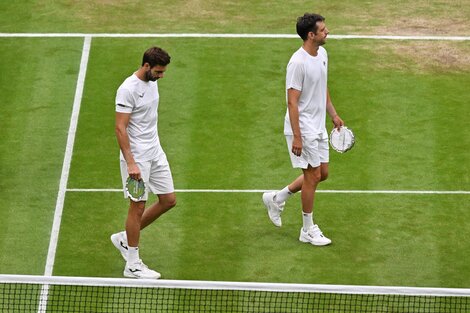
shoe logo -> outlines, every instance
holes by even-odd
[[[145,95],[144,94],[140,95],[139,93],[139,97],[141,98]]]
[[[128,250],[128,247],[126,245],[125,246],[121,240],[120,243],[121,247],[127,250]]]
[[[135,273],[141,271],[140,269],[130,269],[128,270],[132,273]]]

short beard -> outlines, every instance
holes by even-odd
[[[154,77],[151,72],[151,70],[148,70],[146,73],[146,79],[149,81],[153,81],[153,82],[157,80],[158,78],[159,77]]]

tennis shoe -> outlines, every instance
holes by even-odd
[[[122,256],[125,261],[127,262],[128,247],[127,237],[125,232],[118,232],[120,233],[113,234],[110,238],[114,246],[118,249]]]
[[[299,240],[302,242],[307,243],[311,243],[312,245],[319,246],[323,246],[328,245],[332,242],[331,241],[330,239],[324,236],[318,225],[315,224],[311,227],[306,231],[305,232],[302,226],[302,229],[301,227]]]
[[[123,274],[125,277],[141,279],[159,279],[161,276],[161,274],[155,271],[148,268],[148,266],[143,263],[141,259],[139,259],[138,262],[132,264],[126,263],[126,265]]]
[[[280,204],[279,204],[274,201],[275,192],[269,192],[267,193],[263,193],[262,199],[264,204],[266,208],[270,219],[275,226],[280,227],[282,226],[281,214],[284,208],[285,204],[285,201]]]

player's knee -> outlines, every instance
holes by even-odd
[[[176,198],[176,197],[172,197],[170,198],[165,200],[162,204],[165,208],[166,209],[168,210],[176,206],[177,203]]]
[[[328,176],[328,172],[324,172],[326,173],[322,173],[321,176],[320,181],[324,181],[327,180]]]
[[[130,214],[133,214],[141,217],[145,209],[145,201],[135,202],[131,200],[130,203]]]
[[[313,179],[315,183],[318,183],[322,181],[322,175],[320,174],[316,175],[314,175]]]
[[[321,174],[319,173],[313,173],[307,177],[304,178],[304,184],[313,185],[314,185],[318,184],[321,180]]]

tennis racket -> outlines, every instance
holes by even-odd
[[[128,194],[130,199],[136,202],[140,201],[143,197],[145,192],[145,185],[143,180],[142,179],[138,180],[128,177],[127,181],[126,182],[126,190]]]
[[[343,153],[349,151],[354,145],[355,141],[355,137],[353,133],[350,129],[345,126],[342,126],[338,132],[338,128],[335,128],[331,131],[330,138],[330,144],[332,148],[336,151],[340,153]]]

